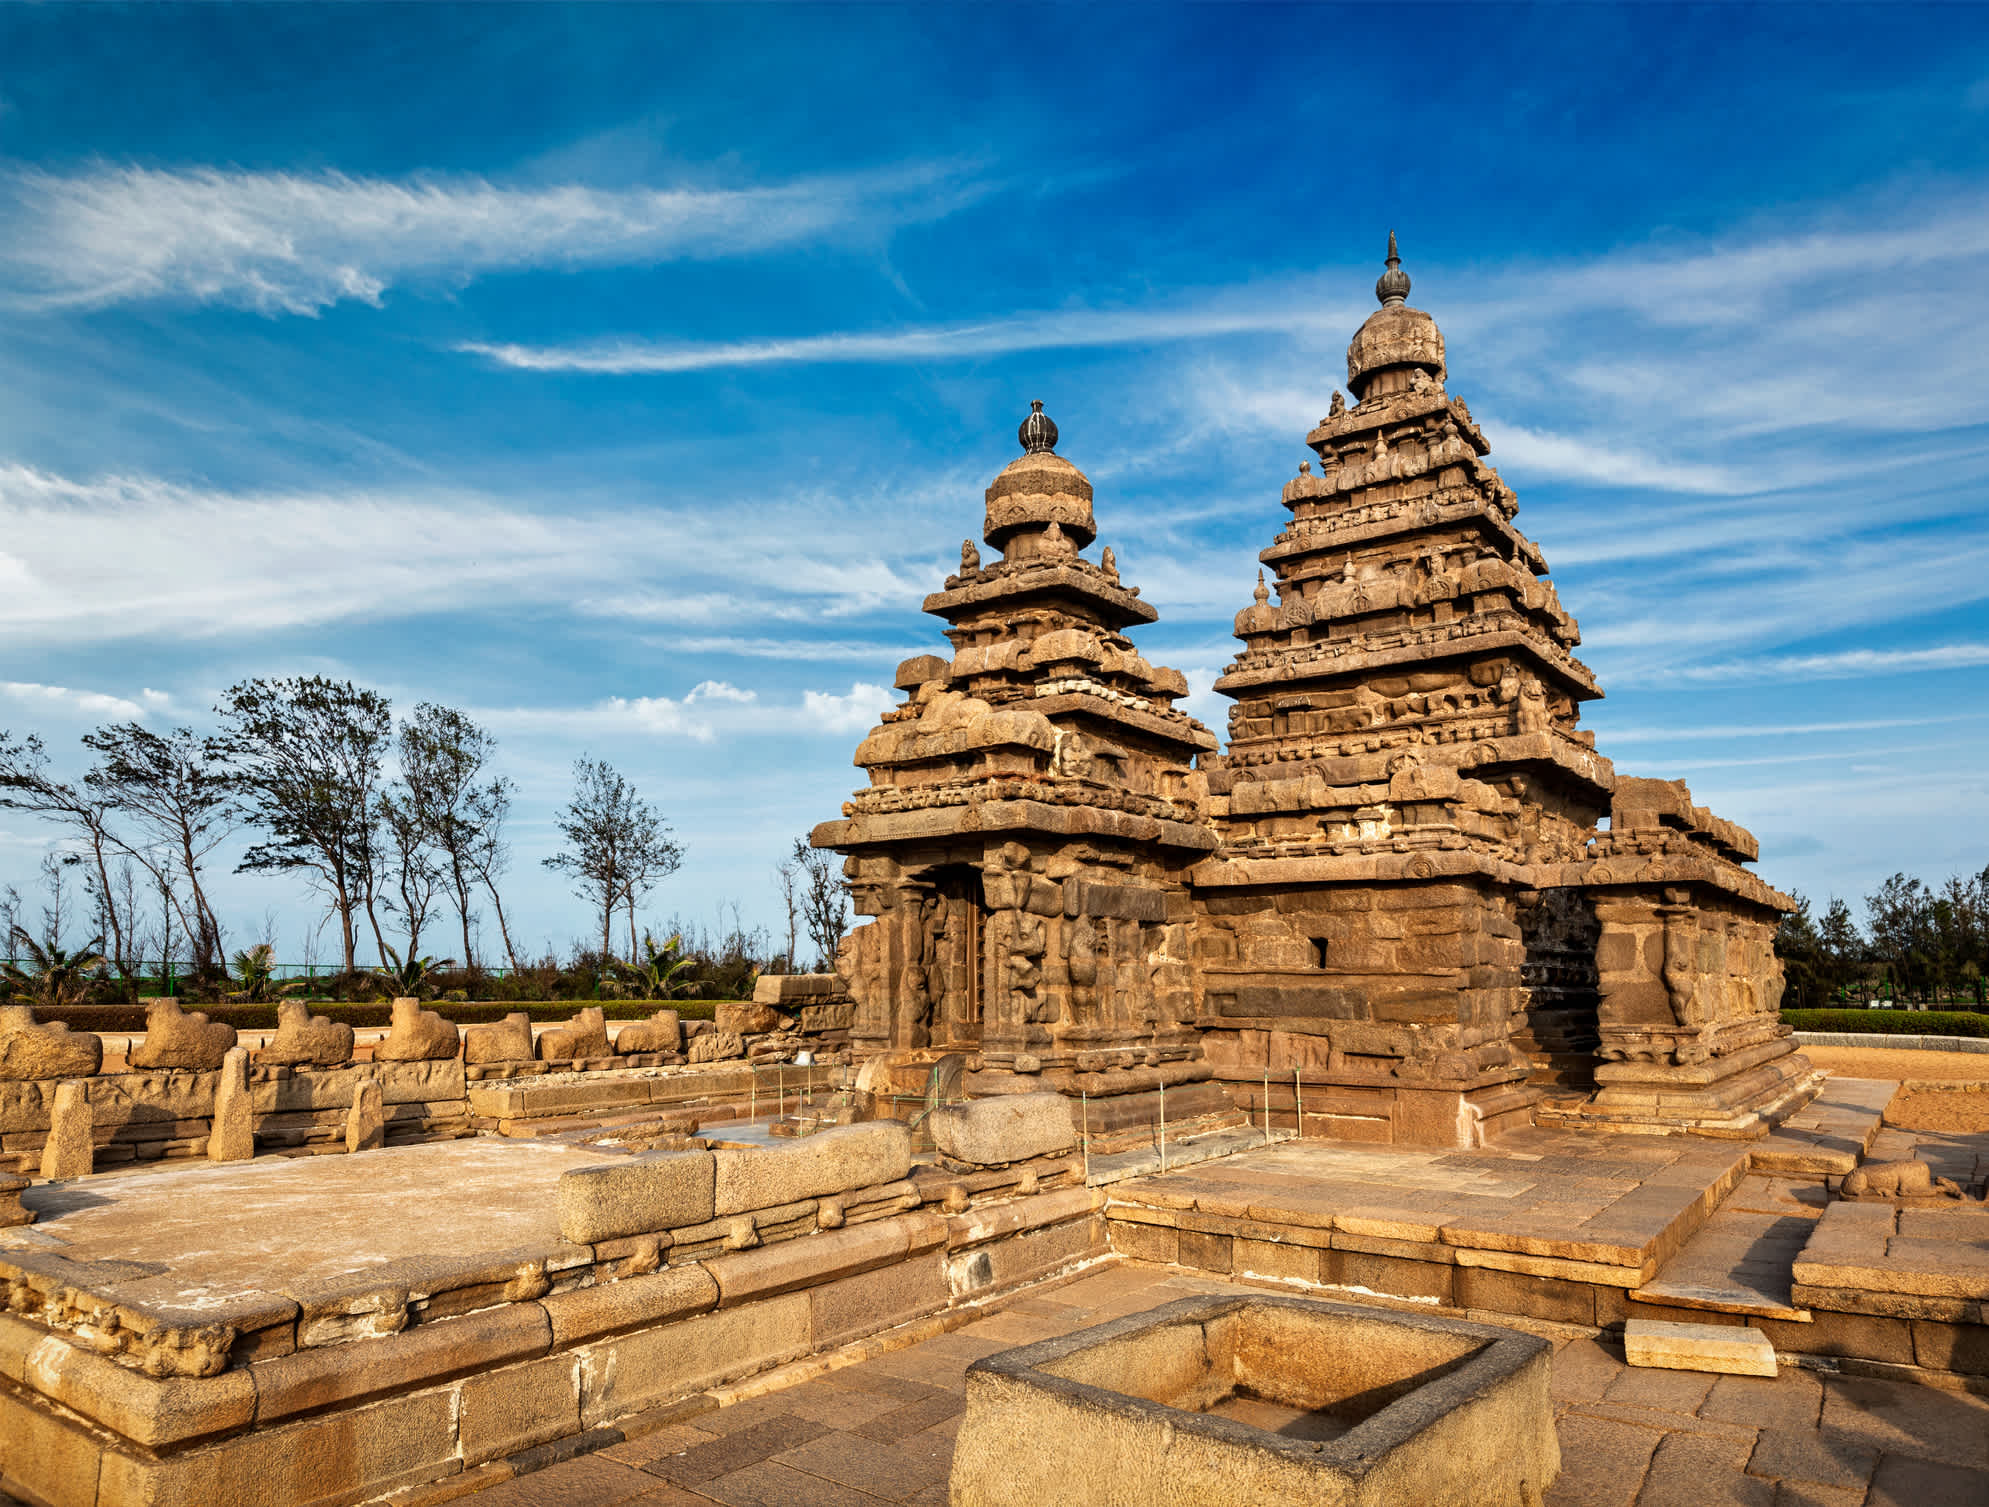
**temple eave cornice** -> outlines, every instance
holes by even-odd
[[[1328,682],[1405,664],[1430,663],[1500,652],[1519,653],[1556,678],[1580,700],[1600,699],[1602,692],[1588,669],[1547,649],[1532,635],[1517,631],[1505,630],[1481,633],[1469,633],[1431,641],[1406,643],[1388,648],[1313,655],[1256,667],[1246,663],[1256,650],[1247,650],[1233,667],[1216,680],[1214,690],[1231,695],[1268,686]]]
[[[1086,570],[1063,564],[984,574],[979,580],[951,577],[945,590],[926,596],[921,610],[950,622],[985,607],[1028,600],[1054,599],[1079,604],[1092,610],[1098,621],[1114,629],[1157,621],[1160,613],[1129,589],[1108,580],[1093,567]]]

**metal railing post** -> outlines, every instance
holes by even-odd
[[[1165,1086],[1163,1077],[1159,1084],[1158,1110],[1159,1116],[1158,1144],[1159,1156],[1159,1169],[1163,1174],[1166,1169],[1165,1123]]]
[[[1295,1115],[1294,1128],[1296,1138],[1303,1138],[1302,1121],[1302,1069],[1294,1068]]]
[[[1081,1088],[1081,1119],[1080,1123],[1081,1145],[1083,1154],[1085,1183],[1089,1187],[1091,1174],[1089,1155],[1088,1095]]]

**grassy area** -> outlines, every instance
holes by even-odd
[[[534,1022],[562,1023],[591,1005],[587,1002],[458,1002],[426,1001],[426,1007],[459,1024],[490,1023],[516,1012],[529,1013]],[[61,1020],[76,1030],[102,1032],[143,1032],[146,1010],[134,1004],[38,1009],[35,1013],[38,1022]],[[645,1001],[602,1001],[599,1006],[610,1021],[642,1020],[661,1008],[674,1008],[683,1018],[711,1020],[718,1000]],[[276,1004],[218,1004],[201,1006],[188,1003],[183,1008],[201,1010],[212,1020],[224,1022],[242,1030],[274,1029],[278,1021]],[[309,1001],[311,1013],[360,1028],[389,1025],[391,1017],[389,1002],[349,1003]]]
[[[1970,1011],[1911,1011],[1899,1009],[1790,1009],[1781,1011],[1782,1020],[1796,1030],[1896,1035],[1932,1035],[1989,1037],[1989,1013]]]

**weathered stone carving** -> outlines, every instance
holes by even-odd
[[[499,1022],[470,1026],[465,1033],[465,1063],[475,1065],[528,1061],[533,1059],[534,1046],[530,1015],[525,1012],[512,1012]]]
[[[254,1061],[259,1064],[288,1065],[338,1066],[351,1061],[355,1033],[351,1026],[311,1014],[304,1002],[284,1001],[278,1005],[278,1029],[269,1042],[254,1052]]]
[[[623,1026],[617,1036],[614,1045],[618,1054],[656,1053],[675,1053],[682,1050],[683,1033],[679,1013],[673,1009],[663,1009],[655,1012],[646,1020]]]
[[[454,1058],[460,1043],[460,1034],[456,1025],[435,1012],[423,1008],[419,1000],[411,997],[393,999],[390,1034],[374,1047],[373,1058],[377,1061],[421,1061]]]
[[[609,1052],[604,1013],[599,1007],[589,1007],[580,1011],[564,1026],[552,1027],[538,1034],[538,1057],[545,1061],[561,1061],[607,1057]]]
[[[210,1022],[205,1012],[186,1013],[172,997],[147,999],[147,1028],[144,1040],[128,1053],[128,1065],[135,1069],[181,1069],[209,1071],[219,1067],[226,1053],[236,1045],[237,1034],[234,1027],[222,1022]]]
[[[690,1063],[702,1063],[744,1057],[746,1049],[743,1038],[735,1032],[712,1030],[701,1033],[691,1041],[688,1056]]]
[[[100,1038],[91,1033],[74,1032],[64,1023],[36,1024],[30,1005],[0,1005],[0,1080],[48,1080],[94,1076],[101,1068],[103,1048]]]

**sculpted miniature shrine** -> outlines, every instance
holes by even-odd
[[[1814,1075],[1777,1017],[1782,975],[1770,941],[1788,901],[1741,866],[1757,854],[1750,834],[1694,805],[1683,783],[1620,777],[1579,724],[1581,704],[1603,693],[1574,650],[1580,639],[1465,402],[1448,391],[1445,342],[1432,316],[1413,308],[1392,234],[1379,303],[1348,346],[1347,388],[1304,441],[1314,453],[1282,492],[1291,519],[1259,555],[1266,569],[1234,627],[1243,647],[1215,688],[1233,699],[1226,746],[1172,704],[1187,691],[1180,673],[1148,664],[1125,635],[1158,615],[1119,574],[1109,545],[1093,564],[1093,493],[1038,403],[1019,431],[1024,453],[988,486],[982,538],[998,559],[963,544],[961,567],[923,607],[943,621],[954,653],[906,660],[896,679],[905,695],[855,755],[872,782],[812,839],[843,853],[861,915],[839,964],[855,1001],[854,1043],[902,1071],[960,1052],[975,1096],[1054,1089],[1092,1102],[1092,1128],[1151,1122],[1164,1089],[1168,1119],[1268,1110],[1312,1135],[1405,1144],[1474,1146],[1533,1121],[1757,1136],[1815,1092]]]

